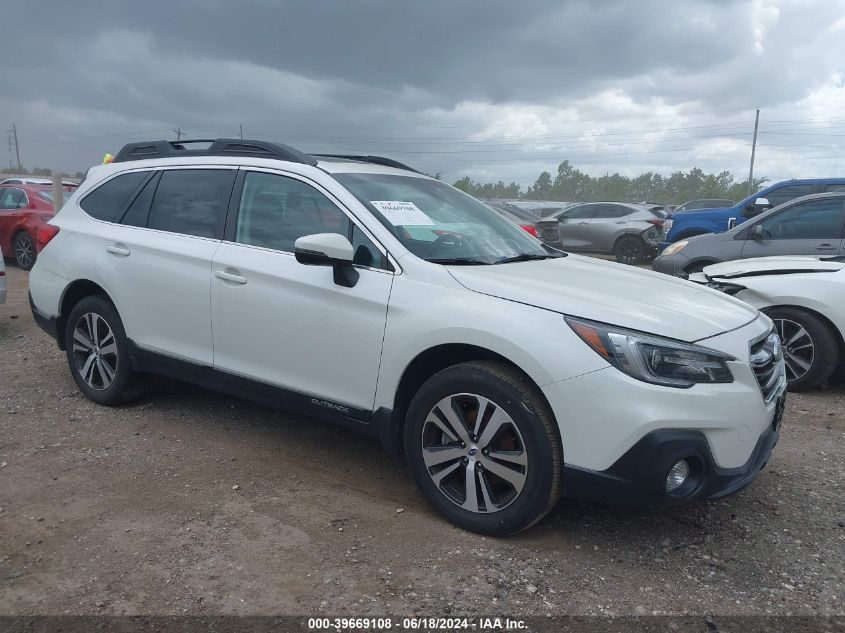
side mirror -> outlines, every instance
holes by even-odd
[[[759,241],[764,240],[764,231],[762,225],[758,223],[752,227],[749,232],[749,237],[754,240]]]
[[[321,233],[300,237],[295,242],[295,256],[297,261],[303,265],[320,266],[331,266],[334,270],[334,283],[346,287],[354,287],[359,279],[359,272],[353,267],[354,251],[352,245],[346,237],[337,233]]]
[[[747,205],[743,213],[744,217],[753,217],[774,206],[767,200],[769,199],[762,197],[758,197],[753,204]]]

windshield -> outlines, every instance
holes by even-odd
[[[377,174],[344,173],[333,176],[359,200],[416,256],[431,262],[447,264],[496,264],[529,259],[537,259],[562,256],[559,252],[546,249],[540,241],[470,196],[441,182],[420,177]]]

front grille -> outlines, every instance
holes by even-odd
[[[785,367],[781,342],[777,333],[773,329],[769,334],[751,343],[750,354],[750,364],[760,386],[764,400],[768,403],[781,393],[786,382]]]

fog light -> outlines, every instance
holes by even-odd
[[[686,460],[682,459],[673,466],[666,480],[666,492],[673,492],[682,486],[686,481],[689,475],[690,469],[688,462]]]

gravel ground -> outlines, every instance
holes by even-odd
[[[726,499],[655,511],[634,512],[562,501],[540,525],[513,539],[490,539],[460,531],[434,515],[417,492],[402,462],[386,456],[375,442],[339,428],[175,382],[163,381],[143,400],[119,409],[98,408],[80,395],[55,344],[33,324],[26,300],[26,274],[13,267],[8,270],[9,302],[0,308],[0,614],[455,614],[543,615],[548,614],[842,614],[845,595],[845,466],[845,385],[840,378],[828,391],[790,396],[782,437],[770,464],[751,487]]]

